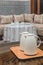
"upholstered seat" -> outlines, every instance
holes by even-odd
[[[43,24],[36,24],[35,22],[34,26],[37,28],[38,34],[39,35],[43,36]]]

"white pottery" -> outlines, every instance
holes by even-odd
[[[27,32],[23,32],[21,36],[20,43],[20,49],[24,51],[24,53],[28,55],[32,55],[37,54],[37,49],[40,45],[41,44],[41,40],[37,46],[37,42],[38,36],[37,36],[33,34],[31,34]]]
[[[20,41],[20,50],[24,51],[25,45],[25,36],[27,36],[28,32],[23,32],[22,34],[21,32]],[[27,33],[27,34],[26,35],[26,33]]]

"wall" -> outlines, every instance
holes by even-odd
[[[31,11],[30,8],[31,10],[30,4],[30,0],[25,1],[27,0],[18,0],[20,1],[16,0],[0,0],[0,14],[4,15],[11,14],[16,14],[27,13],[31,13]]]

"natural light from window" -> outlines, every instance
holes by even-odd
[[[32,1],[29,0],[0,0],[0,14],[4,15],[3,14],[5,15],[10,14],[20,14],[27,13],[31,13],[31,6],[30,2]]]

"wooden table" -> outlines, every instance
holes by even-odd
[[[28,56],[24,54],[25,53],[21,51],[19,46],[14,46],[16,47],[11,47],[10,50],[12,51],[16,58],[16,63],[18,59],[18,62],[20,62],[14,65],[39,65],[43,64],[43,51],[39,49],[37,50],[38,52],[38,54],[33,56],[29,56],[28,54]]]

